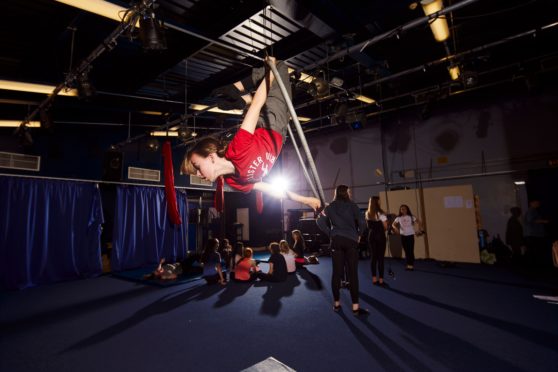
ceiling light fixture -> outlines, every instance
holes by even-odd
[[[437,42],[442,42],[448,39],[449,35],[449,30],[447,21],[445,15],[436,14],[443,9],[443,4],[442,0],[421,0],[420,2],[422,6],[424,12],[426,16],[429,16],[429,24],[435,38]]]
[[[122,16],[128,11],[128,8],[122,7],[114,4],[107,1],[101,0],[55,0],[64,4],[84,10],[88,12],[96,14],[119,22],[122,20]]]
[[[21,120],[0,120],[0,127],[18,127],[22,124]],[[39,121],[31,121],[26,123],[26,126],[30,128],[37,128],[41,127],[41,125]]]
[[[151,136],[160,137],[178,137],[179,135],[180,134],[176,131],[153,131],[149,133]]]
[[[51,94],[55,90],[55,86],[40,84],[22,82],[5,80],[0,80],[0,89],[24,92],[36,93],[47,94]],[[78,94],[76,89],[63,89],[57,94],[67,96],[77,96]]]
[[[367,104],[371,104],[376,102],[375,100],[369,97],[363,95],[355,94],[354,98],[357,100],[358,100]]]
[[[461,75],[460,69],[458,65],[450,65],[448,69],[448,71],[452,80],[454,80],[454,81],[459,79]]]
[[[228,111],[222,110],[216,107],[215,107],[208,110],[207,111],[216,113],[220,113],[236,115],[243,115],[243,110],[230,110]],[[192,104],[188,107],[193,110],[198,111],[206,110],[209,106],[205,105],[197,104]]]

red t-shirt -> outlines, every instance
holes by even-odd
[[[268,174],[273,166],[282,147],[282,137],[278,132],[261,128],[257,128],[253,134],[243,129],[239,130],[229,145],[225,154],[225,158],[231,161],[235,167],[236,171],[235,175],[224,176],[225,180],[232,188],[245,192],[249,192],[253,189],[254,183],[259,182]]]
[[[252,270],[252,264],[253,260],[251,259],[241,259],[237,264],[235,268],[235,279],[240,280],[245,280],[245,281],[250,279],[250,274]]]

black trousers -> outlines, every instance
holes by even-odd
[[[370,251],[371,259],[371,272],[373,277],[377,276],[376,274],[378,270],[379,278],[384,278],[384,260],[386,248],[386,238],[383,226],[380,221],[380,228],[374,228],[370,229],[368,237],[368,242]]]
[[[405,254],[406,260],[406,264],[411,266],[414,265],[415,258],[414,251],[414,244],[415,242],[414,235],[404,236],[406,235],[401,235],[401,241]]]
[[[332,282],[331,282],[334,301],[339,301],[340,297],[340,293],[341,281],[344,277],[345,269],[347,270],[347,278],[349,282],[349,286],[352,303],[356,305],[359,301],[358,295],[359,291],[358,272],[358,242],[341,236],[332,237],[331,251],[332,259]]]

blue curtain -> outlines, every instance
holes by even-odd
[[[156,187],[136,186],[130,186],[120,185],[117,189],[113,236],[113,246],[111,256],[111,270],[118,271],[139,267],[158,262],[163,256],[168,262],[183,259],[186,255],[188,247],[188,213],[186,193],[182,191],[177,191],[177,204],[183,223],[179,225],[173,225],[168,216],[164,189]]]
[[[0,176],[0,286],[9,289],[21,289],[41,284],[76,278],[93,276],[102,273],[100,243],[101,227],[103,216],[99,189],[97,185],[90,183]]]

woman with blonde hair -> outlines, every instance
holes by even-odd
[[[259,269],[254,259],[252,259],[253,255],[253,250],[247,246],[244,250],[243,258],[238,261],[236,265],[235,272],[234,280],[240,282],[250,282],[256,280],[256,275]]]
[[[287,266],[287,270],[289,274],[296,272],[296,265],[294,252],[290,249],[288,242],[286,240],[282,240],[279,242],[280,248],[280,252],[283,256],[285,259]]]

